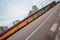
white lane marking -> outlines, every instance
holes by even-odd
[[[43,22],[45,23],[43,23],[34,31],[24,40],[27,40],[38,30],[41,26],[47,22],[47,20],[55,13],[52,14],[51,12],[51,15]]]
[[[54,23],[51,28],[50,30],[52,31],[56,31],[56,29],[58,25],[58,23]]]

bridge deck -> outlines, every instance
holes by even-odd
[[[45,14],[40,17],[28,25],[24,28],[17,32],[6,40],[46,40],[44,39],[43,39],[46,35],[49,30],[50,30],[51,26],[52,25],[54,21],[57,16],[57,15],[60,11],[59,12],[60,8],[60,4],[59,4],[53,8]],[[53,10],[54,10],[54,11],[53,12]],[[57,21],[56,20],[56,22],[57,22]]]

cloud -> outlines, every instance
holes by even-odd
[[[32,0],[17,0],[19,1],[15,0],[2,0],[0,6],[1,6],[0,9],[1,7],[0,12],[0,24],[2,25],[6,25],[10,23],[15,20],[22,20],[29,15],[28,14],[28,13],[30,9],[31,3],[32,5]],[[1,9],[2,9],[2,10],[1,11]]]
[[[32,5],[36,5],[40,8],[42,8],[42,6],[44,7],[45,6],[49,3],[53,1],[51,0],[47,1],[49,0],[42,0],[44,1],[38,0],[0,0],[0,24],[2,25],[6,25],[10,23],[15,20],[22,20],[28,16],[29,12],[30,8],[31,10]],[[41,5],[41,4],[42,4],[43,5]]]

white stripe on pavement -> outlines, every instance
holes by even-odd
[[[52,14],[51,12],[51,15],[44,21],[45,22],[41,24],[36,30],[31,33],[32,34],[28,36],[25,40],[28,40],[36,31],[37,33],[37,31],[41,26],[47,22],[47,20],[55,13]]]

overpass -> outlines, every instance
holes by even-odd
[[[36,13],[28,17],[28,18],[27,18],[20,23],[16,25],[13,28],[9,29],[7,32],[3,33],[2,35],[0,35],[0,40],[50,40],[50,39],[52,40],[55,39],[57,33],[57,29],[59,28],[59,26],[57,26],[59,24],[59,19],[57,19],[58,18],[58,14],[60,13],[60,3],[57,4],[54,4],[54,2],[50,4],[43,8],[42,9],[34,13]],[[58,24],[55,24],[55,23],[58,23]],[[57,21],[58,20],[58,22]],[[56,25],[54,26],[54,25]],[[55,22],[56,21],[56,22]],[[53,26],[54,26],[54,27]],[[55,27],[56,26],[56,27]],[[52,28],[53,28],[53,29]],[[54,34],[54,35],[53,35]],[[51,35],[51,36],[50,35]],[[52,36],[53,35],[53,36]]]

